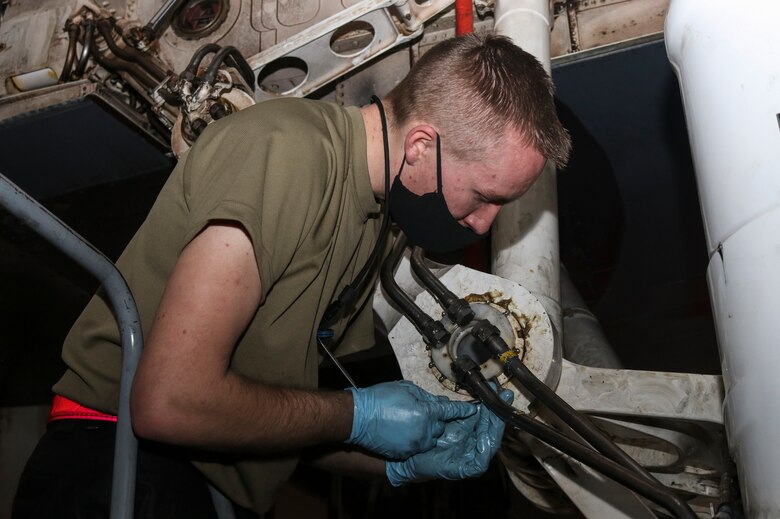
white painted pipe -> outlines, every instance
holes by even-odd
[[[780,425],[780,360],[778,308],[780,304],[780,104],[780,42],[777,37],[777,21],[780,17],[780,3],[761,0],[672,0],[665,24],[666,50],[677,74],[684,105],[710,259],[708,279],[726,392],[724,411],[729,448],[736,464],[748,518],[780,518],[780,450],[778,444]]]
[[[495,222],[492,233],[492,272],[501,277],[517,282],[538,298],[545,308],[558,334],[562,334],[562,323],[560,305],[560,265],[557,202],[556,171],[552,163],[548,162],[541,176],[527,193],[518,200],[504,207]],[[550,44],[551,16],[549,0],[495,0],[495,33],[509,37],[517,45],[537,58],[546,70],[550,72]],[[546,382],[557,383],[557,379]]]
[[[550,50],[550,35],[552,19],[548,0],[496,0],[494,11],[494,29],[497,34],[509,37],[517,45],[537,58],[549,74],[551,69]]]

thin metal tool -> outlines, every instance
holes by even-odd
[[[318,334],[318,341],[323,350],[324,350],[333,362],[352,386],[357,389],[358,387],[343,365],[341,363],[332,353]]]

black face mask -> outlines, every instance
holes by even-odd
[[[389,209],[392,217],[413,245],[417,245],[430,252],[451,252],[462,248],[479,240],[485,236],[476,233],[470,229],[459,224],[449,211],[444,197],[442,188],[440,139],[437,134],[437,191],[421,195],[417,195],[408,190],[401,181],[401,175],[405,161],[405,156],[398,174],[391,187],[389,199]]]

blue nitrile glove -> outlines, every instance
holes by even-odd
[[[492,458],[499,449],[504,430],[504,422],[490,411],[484,404],[480,404],[478,413],[470,417],[453,421],[446,425],[444,434],[438,439],[434,448],[428,451],[415,455],[404,461],[399,462],[387,461],[386,466],[386,473],[389,480],[394,487],[405,483],[422,481],[438,478],[453,480],[479,476],[486,471]],[[512,391],[505,389],[499,393],[499,397],[509,405],[514,400]]]
[[[467,418],[476,414],[477,406],[471,403],[452,401],[443,396],[434,396],[408,381],[382,383],[366,388],[351,388],[354,402],[354,409],[352,431],[347,443],[356,444],[389,459],[405,459],[413,455],[433,448],[436,443],[436,439],[444,433],[445,423],[457,419]]]

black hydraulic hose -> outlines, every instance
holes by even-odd
[[[145,86],[150,89],[154,88],[158,83],[142,69],[138,64],[126,61],[116,58],[117,59],[108,58],[95,49],[92,53],[95,60],[103,67],[109,70],[120,71],[125,71],[131,74]]]
[[[184,72],[191,74],[194,76],[197,74],[197,69],[202,61],[208,54],[218,52],[221,48],[221,46],[215,43],[209,43],[200,47],[193,55]]]
[[[228,56],[226,60],[230,65],[238,70],[249,88],[254,92],[256,87],[256,80],[254,72],[251,68],[246,60],[236,48],[235,52]]]
[[[107,19],[100,19],[97,24],[98,31],[105,41],[112,53],[119,58],[129,62],[138,64],[158,82],[162,81],[166,76],[166,72],[156,65],[146,56],[135,48],[129,47],[122,48],[116,42],[113,37],[114,29],[113,23]]]
[[[594,447],[596,451],[569,438],[555,430],[524,415],[519,414],[499,399],[484,379],[477,365],[467,356],[457,359],[453,364],[453,370],[458,376],[458,382],[472,390],[494,413],[512,426],[528,432],[550,445],[593,468],[674,513],[678,518],[693,519],[698,518],[686,503],[659,483],[648,471],[611,441],[605,434],[583,415],[575,410],[531,372],[501,338],[498,329],[487,321],[480,321],[472,332],[495,355],[503,362],[506,373],[514,378],[540,401]],[[393,272],[407,243],[402,234],[398,242],[382,268],[382,284],[391,299],[401,307],[403,312],[423,334],[426,318],[430,320],[397,285],[393,278]],[[431,292],[453,321],[457,322],[459,317],[465,320],[461,326],[473,320],[473,312],[469,309],[470,316],[456,313],[458,307],[468,303],[451,292],[424,266],[422,249],[418,247],[413,250],[411,262],[413,269],[427,289]],[[473,367],[465,370],[458,365],[462,361],[470,362]]]
[[[149,42],[155,40],[162,33],[164,28],[168,25],[174,13],[187,0],[169,0],[159,9],[148,23],[144,26],[143,30]]]
[[[397,284],[394,279],[394,271],[400,261],[408,240],[404,234],[400,233],[389,256],[384,261],[380,274],[380,280],[390,299],[398,305],[403,313],[423,336],[426,342],[433,347],[438,347],[446,344],[450,337],[442,323],[433,319],[420,309],[414,302]]]
[[[415,326],[418,330],[422,329],[426,321],[431,318],[420,309],[408,295],[396,283],[394,277],[394,271],[400,261],[407,243],[407,237],[401,232],[397,238],[390,254],[385,260],[382,266],[380,277],[381,284],[387,292],[390,299],[398,305],[403,313]]]
[[[720,488],[720,502],[712,519],[741,519],[740,508],[737,503],[739,493],[736,480],[736,466],[730,462],[721,477]]]
[[[489,409],[506,423],[515,428],[526,432],[554,448],[596,470],[640,495],[667,509],[676,517],[682,519],[697,519],[698,517],[682,499],[658,483],[652,483],[635,473],[587,447],[567,437],[553,428],[520,413],[500,399],[482,375],[478,366],[469,357],[461,357],[452,365],[461,385],[467,388],[486,405]]]
[[[92,50],[94,35],[94,23],[88,19],[84,26],[85,33],[81,55],[75,69],[74,74],[79,79],[83,74],[86,68],[87,62]]]
[[[511,351],[505,341],[501,338],[498,330],[486,320],[472,331],[486,346],[490,352],[497,356],[503,362],[505,372],[516,380],[584,439],[600,452],[614,461],[632,470],[649,482],[657,484],[657,480],[643,467],[615,444],[585,416],[574,409],[550,388],[536,377],[523,363],[516,355],[506,354]]]
[[[59,80],[62,83],[70,81],[74,61],[76,56],[78,35],[80,31],[80,26],[72,22],[68,22],[67,31],[69,40],[66,54],[66,58],[63,67]]]
[[[204,75],[203,80],[208,84],[213,85],[220,65],[227,60],[229,60],[229,64],[237,69],[241,74],[244,80],[253,92],[255,89],[255,78],[254,73],[239,50],[233,46],[227,46],[220,49],[215,55],[209,65]]]
[[[633,471],[652,484],[658,484],[657,480],[642,466],[617,446],[585,416],[575,410],[529,370],[518,357],[506,354],[511,351],[501,337],[498,329],[487,321],[483,321],[475,327],[472,333],[484,343],[490,351],[502,361],[507,375],[512,376],[547,407],[600,452],[612,460]],[[413,251],[411,262],[413,270],[451,318],[462,327],[473,319],[473,314],[465,300],[459,298],[442,284],[423,263],[423,250],[417,246]]]
[[[559,417],[577,433],[597,450],[615,462],[631,470],[648,482],[658,484],[657,480],[642,466],[613,442],[584,415],[578,412],[533,374],[514,353],[500,336],[498,329],[487,321],[483,321],[475,327],[472,333],[483,342],[490,352],[499,357],[504,365],[504,369],[508,376],[512,377],[530,392],[543,404]]]
[[[457,296],[446,287],[425,265],[423,260],[424,256],[424,250],[420,247],[415,247],[412,252],[411,257],[411,265],[413,270],[417,275],[422,283],[434,297],[453,322],[457,323],[460,326],[465,326],[474,318],[474,314],[467,301]]]
[[[147,119],[152,127],[166,140],[170,140],[171,136],[171,130],[164,125],[150,109],[146,113]]]

